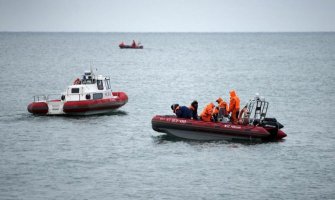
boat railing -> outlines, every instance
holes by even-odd
[[[54,100],[60,100],[59,94],[49,94],[47,95],[37,95],[33,96],[34,100],[34,102],[46,102]]]
[[[57,100],[55,101],[61,100],[61,96],[58,94],[48,94],[47,97],[47,101],[54,101]]]
[[[266,116],[269,104],[268,102],[264,100],[256,99],[257,100],[252,100],[248,103],[248,107],[247,107],[250,114],[247,116],[249,116],[249,120],[250,124],[258,123],[262,121]]]
[[[34,102],[45,102],[47,98],[47,95],[35,95],[34,97],[33,95]]]
[[[81,93],[77,94],[67,94],[67,99],[66,97],[67,101],[79,101],[84,100],[85,97],[84,96],[81,100],[81,96],[83,96],[83,94],[79,94]],[[88,92],[87,94],[89,94]],[[79,98],[76,98],[77,97]]]

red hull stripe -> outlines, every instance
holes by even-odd
[[[101,99],[95,100],[77,101],[69,102],[65,102],[63,107],[63,111],[66,113],[76,113],[94,111],[102,110],[107,109],[105,110],[112,109],[116,109],[122,106],[127,103],[128,99],[126,95],[119,95],[120,98],[117,98]]]
[[[69,103],[64,104],[63,111],[66,113],[77,113],[84,112],[101,110],[116,109],[124,105],[127,102],[122,102],[118,103],[108,103],[90,104],[67,104]]]

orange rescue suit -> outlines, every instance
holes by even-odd
[[[230,92],[230,98],[229,109],[229,113],[233,113],[231,115],[231,121],[235,124],[239,123],[238,122],[238,117],[240,106],[240,100],[238,96],[237,96],[235,91],[233,90],[231,91]]]
[[[212,103],[209,103],[203,110],[200,116],[201,116],[201,119],[206,122],[210,122],[211,120],[211,119],[213,112],[213,108],[216,106]]]
[[[218,109],[215,109],[214,114],[218,114],[219,113],[219,109],[222,108],[226,109],[225,110],[224,116],[225,115],[227,115],[228,111],[229,107],[228,109],[228,104],[220,97],[215,101],[218,102],[219,106],[218,105]]]

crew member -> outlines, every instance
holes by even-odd
[[[228,117],[228,106],[226,102],[220,97],[215,101],[218,103],[218,106],[216,106],[213,112],[213,115],[214,121],[222,121],[223,117]]]
[[[198,108],[198,102],[195,100],[194,100],[189,107],[189,108],[191,111],[192,115],[192,119],[197,120],[198,120],[197,110]]]
[[[81,84],[81,80],[78,78],[74,81],[73,85],[80,85]]]
[[[212,119],[213,110],[215,106],[213,103],[208,103],[210,104],[207,104],[205,108],[203,110],[200,116],[201,120],[205,121],[206,122],[210,122]]]
[[[238,96],[237,96],[235,91],[233,90],[231,90],[230,93],[230,98],[229,109],[229,113],[231,113],[231,120],[233,124],[238,124],[238,118],[240,106],[240,100]]]
[[[136,47],[136,43],[133,39],[132,45],[131,45],[134,49]]]
[[[249,112],[247,106],[249,104],[246,104],[242,110],[240,112],[238,118],[238,123],[242,125],[246,125],[249,124]]]
[[[179,106],[179,104],[175,104],[171,105],[171,108],[175,114],[176,114],[177,118],[182,118],[191,119],[192,115],[192,112],[188,107],[184,106]]]

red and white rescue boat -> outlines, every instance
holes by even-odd
[[[41,115],[83,115],[102,114],[110,112],[126,104],[128,100],[127,94],[123,92],[112,92],[110,82],[110,78],[100,75],[96,76],[92,71],[85,71],[85,72],[81,79],[76,79],[72,85],[68,86],[67,90],[60,96],[60,99],[51,99],[52,95],[40,95],[34,96],[34,102],[30,103],[27,108],[29,112],[34,114]]]

